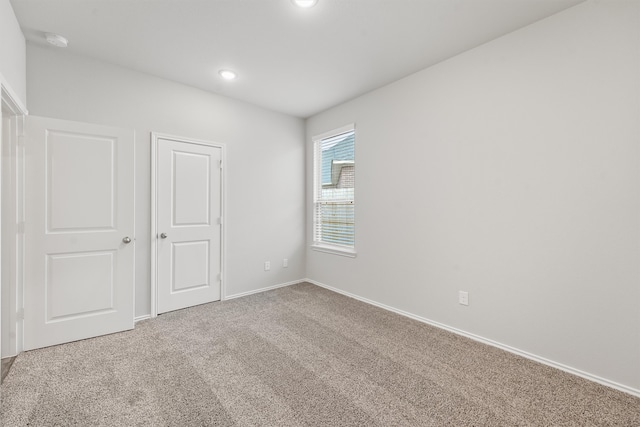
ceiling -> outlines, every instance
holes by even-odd
[[[14,10],[28,42],[45,46],[44,32],[58,33],[69,39],[67,51],[109,62],[298,117],[307,117],[401,78],[579,3],[584,0],[320,0],[314,8],[300,9],[289,0],[11,0]],[[217,71],[223,68],[235,70],[239,78],[230,82],[221,80]]]

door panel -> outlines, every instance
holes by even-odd
[[[173,183],[173,192],[175,200],[172,226],[176,227],[181,226],[210,225],[210,216],[211,196],[209,187],[211,171],[210,156],[197,153],[188,153],[173,151],[173,173],[176,178]]]
[[[47,232],[81,230],[94,231],[114,228],[116,201],[115,165],[117,164],[116,149],[117,140],[113,137],[100,137],[93,135],[81,135],[49,130],[45,142],[45,154],[47,161],[47,195],[48,205]],[[77,208],[83,206],[82,210]]]
[[[25,234],[26,265],[25,278],[25,350],[82,339],[133,328],[134,243],[124,243],[123,238],[134,238],[134,140],[132,131],[74,122],[31,116],[27,118],[25,180],[26,209]]]
[[[76,253],[52,255],[47,255],[47,274],[45,284],[45,292],[47,297],[46,318],[48,322],[61,320],[80,315],[93,314],[114,310],[114,278],[112,274],[114,267],[114,252],[85,252],[83,253]],[[93,283],[91,287],[85,286],[89,282]],[[74,298],[68,298],[71,294]]]
[[[157,140],[157,183],[156,187],[157,213],[157,312],[161,313],[213,301],[219,300],[221,295],[221,208],[222,184],[221,171],[222,147],[179,140],[160,136]]]
[[[198,287],[207,286],[209,279],[209,268],[210,264],[209,259],[209,249],[210,243],[207,239],[206,241],[196,241],[177,243],[172,244],[173,275],[172,286],[172,292],[177,292]]]

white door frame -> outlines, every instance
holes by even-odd
[[[24,153],[24,121],[28,111],[0,73],[0,99],[3,119],[9,116],[11,124],[9,132],[0,134],[0,140],[2,144],[2,162],[8,167],[4,168],[0,167],[0,184],[8,188],[8,194],[3,192],[0,205],[0,210],[10,214],[2,217],[3,240],[11,239],[8,252],[0,261],[0,272],[4,272],[7,280],[1,281],[0,289],[8,294],[11,302],[8,313],[0,313],[0,332],[3,327],[10,329],[8,348],[0,348],[0,356],[3,352],[8,357],[15,356],[23,351],[23,315],[24,311],[23,294],[23,282],[24,212],[23,205],[24,195],[23,191]],[[2,323],[3,317],[8,318],[9,325]],[[9,159],[4,158],[5,153],[9,153]],[[3,140],[4,135],[8,135],[7,140]]]
[[[158,212],[157,205],[158,153],[158,145],[160,139],[167,139],[179,142],[220,148],[222,160],[221,187],[221,204],[222,218],[221,241],[221,278],[220,282],[221,300],[225,300],[226,278],[226,197],[226,182],[225,178],[226,156],[226,150],[224,144],[203,140],[195,139],[160,133],[152,132],[151,135],[151,230],[150,243],[151,265],[150,277],[151,289],[150,317],[154,318],[158,316],[157,301],[157,288],[158,284],[157,275],[157,246],[159,237],[157,226],[157,216]]]

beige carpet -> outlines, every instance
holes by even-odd
[[[347,426],[351,425],[370,426],[640,426],[640,399],[368,305],[309,284],[301,284],[235,300],[204,305],[163,315],[136,325],[136,330],[20,354],[1,388],[2,426]]]

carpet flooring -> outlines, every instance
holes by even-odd
[[[310,284],[300,284],[242,298],[198,306],[166,314],[137,324],[135,330],[19,354],[1,389],[2,426],[422,426],[640,426],[640,399],[635,397],[329,291]]]
[[[4,380],[4,379],[8,373],[15,359],[15,357],[10,357],[2,359],[1,364],[1,370],[0,385]]]

